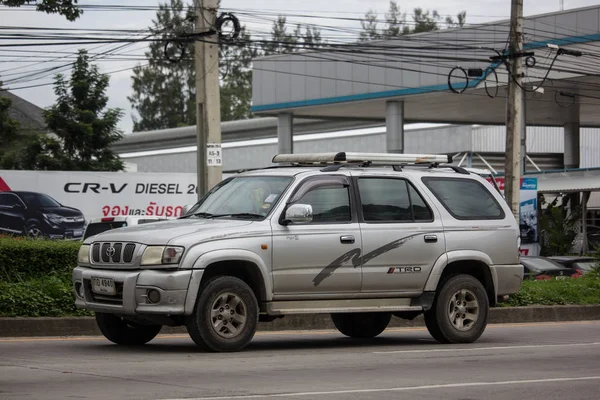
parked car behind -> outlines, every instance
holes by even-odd
[[[84,214],[78,209],[61,204],[50,196],[42,193],[23,191],[8,191],[0,193],[0,231],[18,235],[34,237],[45,237],[53,239],[78,239],[82,237],[85,224]]]
[[[538,280],[564,279],[569,277],[574,278],[581,276],[581,275],[576,269],[568,268],[549,258],[538,256],[523,256],[520,260],[524,268],[524,279],[530,279],[534,278]]]
[[[143,216],[118,216],[116,217],[105,217],[93,218],[87,226],[83,236],[83,241],[87,238],[109,230],[129,226],[168,220],[166,218]]]
[[[565,267],[574,269],[578,271],[582,275],[589,272],[594,268],[600,265],[600,259],[595,258],[591,257],[569,256],[556,256],[550,258]]]

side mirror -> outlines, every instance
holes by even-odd
[[[286,210],[284,222],[291,222],[297,224],[308,223],[312,222],[313,216],[313,210],[311,205],[301,204],[293,204]]]
[[[188,204],[183,206],[182,215],[186,215],[188,212],[193,206],[193,205]]]

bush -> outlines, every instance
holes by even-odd
[[[63,274],[62,276],[56,275],[41,278],[37,278],[21,282],[10,283],[6,282],[0,282],[0,317],[47,317],[76,316],[93,315],[90,311],[76,308],[74,304],[75,296],[71,287],[70,274]]]
[[[5,236],[0,238],[0,281],[9,282],[19,282],[47,276],[70,274],[77,264],[77,254],[81,243],[77,241],[60,241],[36,239],[15,238]]]
[[[600,304],[600,275],[593,271],[577,279],[554,280],[544,281],[528,280],[524,281],[520,292],[511,296],[507,303],[501,303],[500,306],[518,306],[541,305],[583,305]]]

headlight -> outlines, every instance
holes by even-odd
[[[78,263],[83,264],[89,264],[90,260],[89,256],[89,252],[90,246],[88,245],[83,245],[79,247],[78,258]]]
[[[44,214],[45,217],[51,222],[55,224],[59,224],[63,222],[63,217],[59,215],[53,214]]]
[[[161,265],[178,264],[184,251],[184,247],[168,246],[148,246],[144,252],[142,256],[141,265]]]

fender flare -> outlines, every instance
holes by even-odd
[[[446,267],[452,263],[459,261],[478,261],[486,265],[492,279],[494,293],[494,297],[497,292],[497,278],[496,269],[492,267],[493,263],[490,257],[485,253],[479,251],[469,250],[456,250],[444,254],[437,259],[430,273],[424,288],[424,291],[436,291],[440,279]]]
[[[191,315],[193,311],[199,292],[200,286],[205,269],[213,263],[225,261],[244,261],[253,263],[257,266],[261,275],[264,284],[266,301],[272,300],[272,283],[269,271],[262,259],[256,253],[243,249],[222,249],[207,252],[201,255],[195,262],[192,268],[192,275],[188,286],[184,310],[184,315]]]

